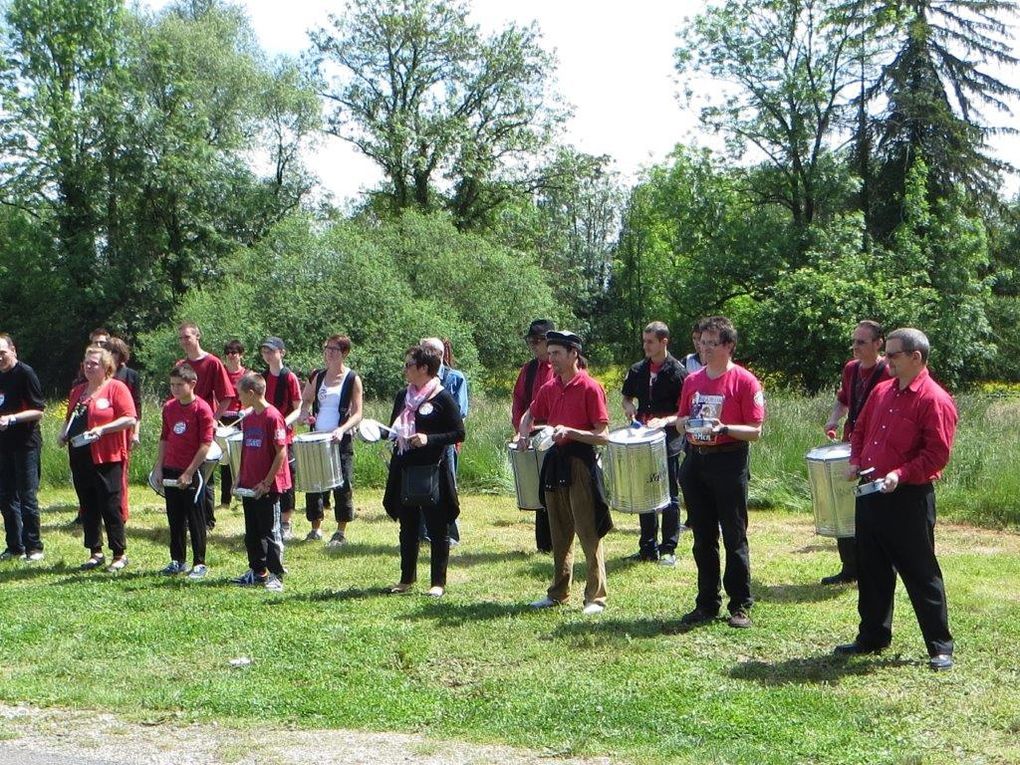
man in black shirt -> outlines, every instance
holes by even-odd
[[[5,527],[6,549],[0,553],[0,560],[23,559],[37,561],[43,559],[43,545],[40,535],[40,520],[37,496],[40,474],[41,435],[39,424],[45,404],[38,379],[32,368],[18,361],[16,348],[10,336],[0,332],[0,509]]]
[[[682,364],[668,352],[669,330],[666,323],[655,321],[647,325],[642,334],[643,347],[645,358],[631,367],[622,385],[623,409],[630,420],[645,423],[650,419],[672,415],[678,407],[678,401],[686,373]],[[681,531],[679,520],[679,488],[677,478],[683,439],[673,426],[666,427],[667,457],[670,503],[662,513],[662,543],[657,543],[659,524],[658,515],[653,512],[639,514],[641,533],[638,552],[631,557],[637,560],[656,561],[665,566],[675,566],[675,551]]]

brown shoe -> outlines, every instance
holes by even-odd
[[[727,622],[730,627],[737,628],[748,628],[752,626],[752,621],[745,611],[741,610],[732,612]]]

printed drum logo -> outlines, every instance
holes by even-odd
[[[662,482],[662,476],[661,472],[657,471],[650,474],[649,475],[646,483],[651,484],[657,484]]]

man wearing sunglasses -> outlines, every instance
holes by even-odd
[[[888,378],[887,365],[881,353],[884,338],[881,325],[872,320],[862,320],[852,334],[852,350],[853,358],[844,365],[841,384],[830,416],[824,427],[826,433],[831,439],[835,438],[839,421],[845,416],[842,438],[843,442],[849,442],[857,419],[871,392],[878,383]],[[839,573],[821,578],[821,584],[830,585],[850,583],[857,581],[857,555],[854,536],[837,537],[837,548],[842,566]]]

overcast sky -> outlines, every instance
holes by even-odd
[[[612,155],[627,181],[633,179],[645,165],[661,160],[678,143],[709,143],[699,132],[695,113],[683,109],[677,99],[678,88],[673,63],[676,34],[685,21],[706,6],[702,0],[471,0],[472,18],[485,31],[492,31],[512,20],[522,24],[537,20],[545,47],[555,49],[559,63],[557,74],[558,90],[575,109],[564,140],[585,152]],[[297,55],[309,47],[308,29],[326,25],[328,14],[342,11],[343,0],[243,0],[237,4],[246,8],[261,43],[269,53]],[[375,166],[340,139],[324,138],[309,163],[324,183],[340,200],[354,196],[362,189],[375,185],[381,177]],[[997,140],[996,148],[1003,157],[1019,163],[1016,152],[1020,142],[1013,138]],[[149,0],[143,4],[161,8],[166,0]],[[1006,184],[1013,193],[1019,179],[1013,178]]]

